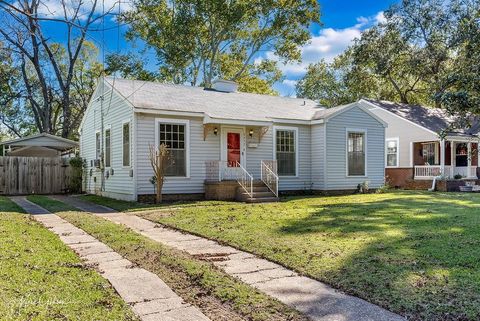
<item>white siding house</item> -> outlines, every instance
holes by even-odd
[[[363,102],[326,109],[309,100],[233,92],[228,90],[228,83],[219,82],[216,90],[176,85],[108,78],[100,81],[83,119],[80,130],[81,135],[80,144],[81,156],[87,160],[89,174],[86,178],[87,192],[128,200],[141,200],[155,192],[150,180],[153,173],[148,157],[149,146],[157,146],[161,143],[167,144],[174,160],[168,171],[162,192],[167,197],[204,197],[210,183],[239,182],[244,192],[252,197],[256,192],[255,188],[266,188],[276,196],[280,192],[344,190],[355,190],[360,182],[368,181],[372,188],[381,187],[384,178],[385,123],[370,111]],[[124,136],[125,124],[129,124],[128,147]],[[129,163],[125,165],[126,149],[130,154]]]
[[[477,117],[471,117],[468,126],[442,109],[415,105],[410,105],[385,101],[362,100],[369,110],[388,124],[385,136],[385,160],[386,174],[391,185],[398,187],[410,187],[429,185],[431,180],[436,177],[442,177],[448,179],[459,177],[467,179],[477,179],[479,146],[480,121]]]

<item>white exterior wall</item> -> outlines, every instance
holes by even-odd
[[[326,126],[323,124],[318,124],[311,127],[311,154],[311,164],[312,186],[312,190],[325,190],[325,159],[326,155],[325,150],[325,134]]]
[[[205,162],[211,160],[221,160],[221,125],[218,125],[218,133],[216,137],[210,130],[204,142],[203,120],[199,117],[184,117],[148,114],[137,114],[137,127],[136,160],[137,194],[151,194],[155,192],[149,180],[153,174],[148,158],[148,144],[155,144],[155,118],[178,119],[188,119],[190,128],[190,151],[189,155],[190,177],[167,177],[162,191],[166,194],[188,194],[203,193],[206,174]],[[290,125],[288,126],[298,128],[298,172],[296,177],[280,177],[279,191],[310,189],[311,183],[310,165],[311,161],[310,130],[309,126],[303,125]],[[259,143],[257,132],[251,138],[247,133],[252,126],[245,126],[245,146],[246,170],[256,179],[260,179],[261,165],[261,160],[271,160],[275,158],[274,152],[273,131],[271,125]],[[249,143],[255,143],[258,147],[248,147]],[[286,126],[286,124],[280,124],[277,126]]]
[[[385,129],[380,122],[364,111],[358,108],[353,108],[329,119],[326,124],[326,137],[327,141],[326,158],[326,190],[351,190],[356,189],[358,184],[368,180],[370,188],[377,188],[383,185],[384,181],[385,149]],[[354,130],[364,130],[366,133],[366,176],[347,176],[347,129]]]
[[[412,164],[413,157],[411,154],[411,145],[416,142],[437,141],[439,139],[438,135],[428,130],[410,122],[383,109],[378,107],[369,109],[371,111],[388,124],[388,128],[386,130],[386,139],[397,138],[399,139],[399,168],[408,168],[413,167]]]
[[[137,161],[136,175],[137,179],[137,194],[154,194],[154,187],[149,181],[153,175],[153,171],[148,158],[149,148],[149,144],[155,145],[155,118],[185,119],[189,120],[189,139],[190,150],[189,155],[190,177],[166,177],[162,192],[166,194],[188,194],[203,193],[206,174],[205,162],[209,160],[220,160],[220,131],[216,137],[211,131],[204,142],[203,118],[197,117],[183,117],[159,115],[147,114],[137,114],[137,133],[136,152],[135,156]]]
[[[119,95],[114,92],[113,95],[106,86],[105,88],[105,98],[103,102],[104,118],[104,129],[111,128],[111,168],[114,172],[114,174],[105,179],[105,190],[101,192],[101,170],[94,167],[90,162],[96,158],[96,151],[95,136],[97,131],[101,131],[102,126],[101,121],[101,113],[102,105],[101,100],[97,99],[102,90],[100,85],[86,112],[81,129],[80,144],[80,154],[87,162],[87,176],[84,183],[87,193],[100,194],[105,196],[128,200],[135,200],[134,185],[134,177],[130,177],[130,171],[134,165],[133,149],[135,133],[133,121],[133,111],[129,104]],[[125,121],[130,121],[130,152],[131,154],[129,167],[123,167],[123,143],[122,126]],[[104,133],[101,133],[104,148]],[[92,174],[90,177],[90,170],[92,170]]]

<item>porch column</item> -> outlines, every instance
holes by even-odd
[[[470,140],[467,145],[468,150],[467,153],[467,162],[468,160],[467,169],[467,177],[471,177],[471,165],[472,161],[471,144],[472,144]]]
[[[445,176],[446,172],[445,174],[445,141],[443,138],[440,142],[440,157],[441,175],[444,176]]]
[[[454,141],[450,141],[451,151],[451,159],[450,174],[450,178],[453,178],[454,170],[455,165],[456,167],[455,160],[455,143]]]

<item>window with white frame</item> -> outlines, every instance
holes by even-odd
[[[130,124],[131,123],[127,122],[122,124],[122,135],[123,147],[122,160],[123,166],[130,166]]]
[[[387,139],[386,142],[386,166],[389,167],[398,167],[399,157],[399,141],[396,137],[395,139]]]
[[[347,150],[348,176],[366,176],[365,149],[365,132],[348,132],[347,145]]]
[[[111,129],[109,128],[105,130],[105,155],[104,157],[105,167],[110,167],[111,165]]]
[[[431,143],[424,143],[422,146],[422,152],[424,163],[427,165],[439,165],[439,161],[438,152],[439,146],[437,143],[433,142]]]
[[[287,129],[276,129],[276,155],[278,175],[281,176],[296,176],[296,131]]]
[[[159,145],[164,144],[168,148],[170,155],[170,160],[165,171],[165,176],[183,177],[187,176],[187,145],[186,124],[168,123],[161,122],[158,124],[159,128]]]
[[[96,159],[99,159],[101,155],[101,139],[100,132],[96,132],[95,137],[96,151],[95,156],[96,154]]]

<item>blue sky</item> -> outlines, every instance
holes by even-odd
[[[311,43],[301,48],[303,61],[299,64],[279,65],[285,75],[285,80],[276,84],[275,89],[285,96],[293,96],[295,93],[294,89],[296,81],[304,75],[306,66],[311,63],[324,59],[330,61],[350,44],[352,40],[360,35],[362,31],[383,19],[381,12],[397,1],[391,0],[347,0],[341,1],[325,0],[320,2],[322,25],[312,25],[310,29],[312,36]],[[93,32],[89,34],[87,39],[94,42],[101,51],[105,50],[105,54],[117,52],[124,53],[131,51],[140,53],[143,47],[141,43],[134,44],[125,41],[123,36],[127,28],[123,25],[120,29],[120,41],[117,41],[118,33],[116,29],[109,30],[104,33],[98,32]],[[148,63],[149,67],[155,68],[155,58],[152,53],[146,53],[142,58]],[[61,42],[62,34],[57,27],[49,30],[52,36]],[[57,0],[48,0],[50,13],[56,11]],[[115,21],[110,18],[105,21],[106,28],[115,27]],[[260,59],[267,57],[274,58],[273,53],[267,52],[255,58]],[[116,3],[117,0],[105,0],[107,9],[110,3]],[[124,10],[128,4],[122,4]],[[122,0],[122,3],[130,1]],[[104,56],[100,53],[100,59]]]

